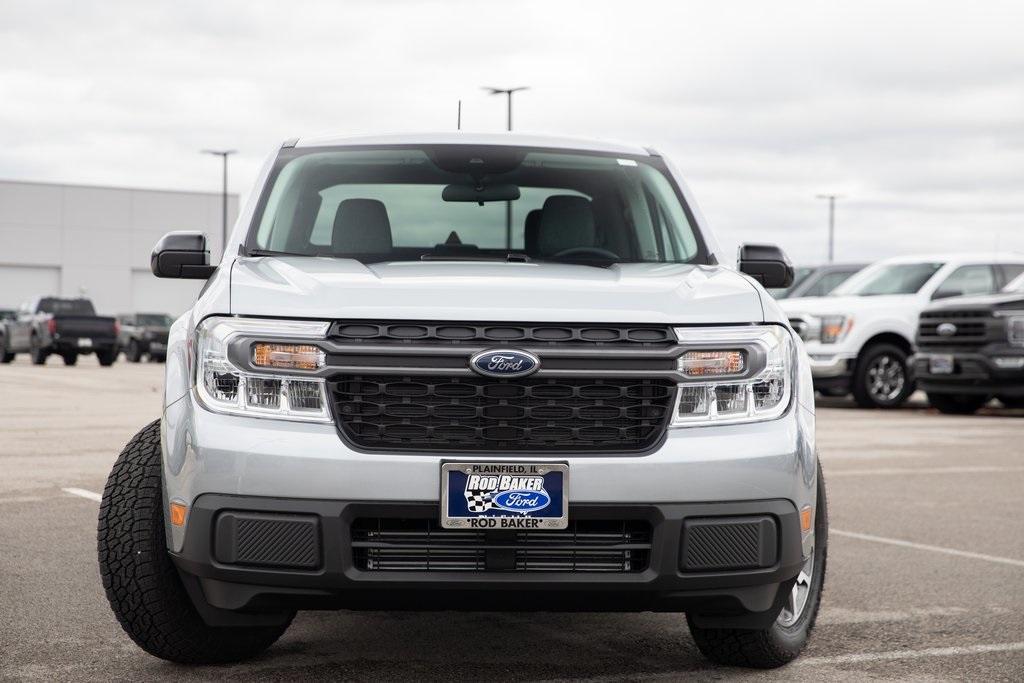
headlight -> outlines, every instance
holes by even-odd
[[[831,344],[841,342],[853,327],[853,318],[845,315],[836,315],[814,316],[805,314],[792,318],[791,323],[804,341],[818,341],[823,344]]]
[[[688,381],[678,384],[678,394],[672,426],[678,427],[698,425],[761,421],[778,417],[787,409],[792,391],[795,370],[794,345],[789,330],[781,326],[745,326],[714,328],[675,328],[679,343],[692,348],[679,357],[678,370]]]
[[[196,391],[201,402],[211,411],[252,416],[318,422],[330,422],[325,381],[315,373],[326,364],[324,351],[308,340],[323,339],[330,323],[317,322],[232,318],[210,318],[203,321],[197,329]],[[240,367],[242,357],[253,367],[290,370],[287,374],[259,373]],[[289,343],[294,339],[302,343]]]
[[[1013,316],[1007,318],[1006,322],[1007,326],[1007,335],[1008,341],[1011,345],[1024,346],[1024,316]]]

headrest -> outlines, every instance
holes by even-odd
[[[524,251],[528,254],[534,255],[539,254],[539,232],[542,213],[542,209],[534,209],[527,213],[524,224]]]
[[[390,223],[385,206],[382,202],[372,199],[355,198],[343,200],[339,205],[335,217],[332,238],[332,250],[338,253],[349,254],[383,254],[391,251],[393,244]]]
[[[596,232],[592,207],[588,198],[572,195],[554,195],[547,198],[543,206],[539,229],[538,247],[540,255],[553,255],[570,248],[596,246]]]

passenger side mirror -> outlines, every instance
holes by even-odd
[[[206,242],[206,236],[199,232],[178,231],[168,233],[158,241],[151,255],[151,269],[154,275],[161,278],[207,279],[216,271],[216,266],[210,265],[210,256]]]
[[[935,291],[932,295],[930,299],[935,300],[949,298],[954,297],[963,296],[963,292],[958,290],[940,290]]]
[[[766,288],[782,288],[791,286],[795,277],[794,268],[782,250],[774,245],[745,244],[740,246],[738,256],[738,270],[752,277]]]

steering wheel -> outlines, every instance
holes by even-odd
[[[598,247],[581,246],[577,247],[568,248],[554,254],[552,258],[559,258],[573,256],[581,254],[594,254],[606,259],[616,260],[620,259],[619,255],[609,250]]]

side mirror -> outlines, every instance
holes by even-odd
[[[206,236],[199,232],[176,231],[168,233],[158,241],[151,255],[151,269],[154,275],[161,278],[207,279],[216,271],[216,266],[209,265],[210,255],[207,249]]]
[[[931,297],[932,300],[936,300],[955,297],[963,296],[963,292],[956,290],[941,290],[941,289],[934,292]]]
[[[795,276],[794,268],[782,250],[774,245],[745,244],[740,246],[738,256],[738,270],[752,277],[766,288],[780,288],[789,287],[793,283]]]

